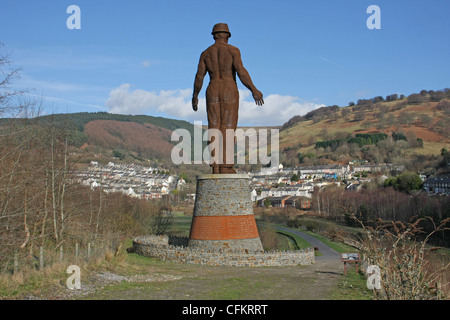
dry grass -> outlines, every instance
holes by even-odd
[[[40,296],[45,298],[50,291],[55,291],[55,288],[63,288],[68,277],[67,270],[68,266],[75,264],[79,266],[84,277],[90,273],[101,268],[124,264],[126,260],[126,252],[123,246],[120,246],[114,250],[110,249],[105,249],[95,254],[88,260],[84,258],[80,259],[75,263],[72,261],[75,259],[68,258],[61,262],[54,262],[50,263],[40,270],[25,264],[20,266],[19,272],[9,273],[0,273],[0,299],[24,299],[30,296]]]
[[[46,291],[51,287],[60,284],[63,273],[67,277],[65,274],[66,269],[68,265],[63,263],[56,263],[42,270],[38,270],[28,267],[23,267],[19,272],[12,274],[0,274],[0,299],[4,298],[13,299],[20,299],[29,294],[38,294]]]
[[[427,258],[426,270],[427,274],[434,274],[438,275],[435,281],[431,285],[432,288],[439,288],[442,293],[442,296],[448,298],[450,297],[450,270],[449,266],[450,258],[450,253],[448,249],[441,249],[431,248],[429,254]]]

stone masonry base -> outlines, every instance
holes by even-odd
[[[284,266],[307,265],[315,263],[314,248],[292,251],[275,251],[249,250],[223,249],[215,250],[198,247],[188,247],[189,239],[183,237],[159,236],[149,235],[140,237],[134,238],[132,251],[140,255],[157,258],[162,260],[188,264],[197,264],[215,266],[241,266],[246,267],[269,266]]]

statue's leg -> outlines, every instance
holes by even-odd
[[[216,129],[220,130],[221,119],[220,106],[219,93],[219,89],[217,85],[211,84],[207,87],[206,96],[207,113],[208,121],[208,129]],[[214,148],[210,152],[210,165],[212,168],[212,174],[219,174],[218,154],[217,156]],[[210,142],[209,146],[215,141],[215,136],[211,136],[211,130],[209,138]]]
[[[237,127],[239,103],[239,95],[237,87],[234,81],[223,82],[220,100],[221,124],[220,128],[223,138],[223,163],[220,167],[220,173],[233,173],[237,172],[233,169],[234,161],[234,154],[235,132]],[[229,156],[228,162],[226,149],[227,143],[234,145],[232,149],[233,154]],[[232,132],[227,134],[227,130],[232,130]],[[231,142],[227,140],[232,139]]]

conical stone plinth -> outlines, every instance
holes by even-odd
[[[197,177],[197,184],[195,204],[188,245],[188,247],[205,249],[210,250],[245,250],[254,251],[263,249],[259,236],[253,211],[249,187],[250,179],[248,175],[238,174],[213,174],[209,175],[202,175]]]

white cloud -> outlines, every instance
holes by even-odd
[[[206,116],[206,112],[202,113],[200,110],[204,110],[206,105],[204,99],[200,99],[199,112],[201,113],[196,113],[192,110],[191,103],[191,90],[172,90],[156,92],[152,92],[139,89],[132,90],[131,84],[122,84],[121,86],[112,90],[105,105],[109,109],[111,113],[128,114],[153,114],[155,113],[164,114],[169,117],[174,117],[187,120],[199,119]]]
[[[123,84],[119,87],[114,89],[110,92],[109,97],[105,104],[111,113],[128,114],[145,114],[158,115],[190,121],[201,121],[206,124],[207,120],[206,111],[206,102],[205,98],[200,98],[198,112],[193,112],[191,104],[192,90],[188,89],[181,90],[181,89],[155,92],[138,89],[132,90],[131,84]],[[303,101],[297,97],[271,94],[264,98],[265,104],[261,107],[255,104],[248,90],[239,90],[240,93],[239,126],[270,126],[281,125],[296,115],[302,115],[310,111],[323,106],[311,102]]]
[[[239,116],[240,122],[246,123],[257,126],[260,125],[282,125],[295,115],[303,115],[310,111],[318,108],[324,106],[310,102],[302,101],[299,97],[283,95],[271,94],[264,98],[264,105],[261,107],[256,105],[253,100],[249,91],[240,91],[240,112]]]

